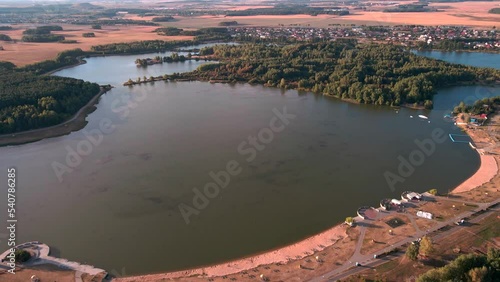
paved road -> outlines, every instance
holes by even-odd
[[[383,257],[384,258],[374,258],[374,254],[381,254],[392,250],[397,247],[400,247],[415,240],[449,225],[456,226],[447,231],[444,231],[433,238],[438,240],[459,230],[459,227],[453,224],[459,219],[470,216],[478,211],[483,210],[491,206],[500,202],[500,198],[490,203],[476,203],[466,202],[469,204],[475,204],[479,207],[469,212],[465,212],[447,221],[440,223],[426,231],[423,231],[418,229],[415,235],[383,249],[374,253],[366,255],[360,255],[358,245],[362,244],[364,237],[364,233],[362,229],[359,237],[355,252],[349,260],[340,267],[318,277],[311,279],[312,282],[327,281],[335,281],[363,271],[368,267],[369,268],[375,267],[384,263],[389,260],[394,259],[402,255],[404,253],[399,253]],[[478,222],[493,212],[499,212],[495,209],[478,216],[474,218],[471,222]],[[354,263],[358,262],[363,266],[356,267]],[[405,214],[411,218],[411,215]]]

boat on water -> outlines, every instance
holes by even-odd
[[[417,117],[424,119],[428,119],[428,117],[424,115],[420,115]]]

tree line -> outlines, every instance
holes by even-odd
[[[500,8],[493,8],[488,11],[488,12],[494,14],[500,14]]]
[[[226,12],[226,16],[242,16],[265,15],[290,15],[301,14],[316,15],[323,14],[346,15],[350,14],[348,10],[341,9],[338,7],[334,7],[327,9],[319,7],[310,7],[306,5],[293,5],[279,4],[275,6],[270,8],[259,8],[249,9],[237,11],[230,11]]]
[[[171,27],[167,27],[163,28],[158,28],[153,31],[160,35],[171,36],[177,36],[181,35],[190,36],[195,36],[194,41],[223,41],[230,40],[231,36],[228,29],[224,27],[203,28],[196,30],[184,30],[179,28]]]
[[[44,76],[36,73],[37,68],[30,66],[19,68],[8,62],[0,62],[0,134],[12,133],[55,125],[64,121],[73,115],[97,94],[100,90],[99,85],[81,80],[54,76]],[[66,60],[65,56],[63,55],[57,59]]]
[[[480,83],[494,83],[500,80],[500,71],[493,69],[472,67],[452,64],[416,55],[398,46],[379,44],[358,44],[352,40],[334,42],[299,43],[281,46],[269,44],[218,45],[200,50],[200,55],[210,55],[221,63],[203,65],[193,72],[181,74],[185,79],[240,81],[290,89],[302,89],[361,103],[397,106],[407,104],[424,105],[431,109],[433,96],[439,88],[456,85]]]
[[[61,31],[64,29],[60,26],[56,25],[50,25],[48,26],[41,26],[34,29],[28,29],[23,32],[23,34],[22,41],[27,42],[56,42],[65,40],[65,37],[61,35],[57,35],[50,33],[53,31]]]
[[[152,52],[163,52],[177,48],[182,47],[193,45],[201,43],[201,42],[195,40],[195,41],[190,40],[176,41],[150,40],[145,41],[140,41],[125,43],[113,43],[109,44],[92,46],[91,49],[92,53],[97,54],[136,54]]]
[[[500,281],[500,250],[495,248],[489,248],[486,255],[480,254],[472,254],[462,255],[444,267],[433,269],[420,276],[417,280],[418,282],[437,281]]]
[[[488,115],[494,113],[496,109],[500,104],[500,96],[496,96],[498,97],[486,98],[476,101],[471,105],[467,105],[462,101],[454,108],[453,113],[455,114],[464,113],[468,113],[474,115],[479,115],[484,114]]]
[[[171,16],[164,16],[160,17],[156,17],[152,18],[152,22],[169,22],[174,21],[174,18]]]
[[[72,24],[81,25],[132,25],[153,26],[159,26],[159,24],[155,22],[143,20],[121,19],[79,19],[81,20],[76,20],[71,22]]]
[[[0,41],[12,41],[12,38],[9,36],[5,34],[0,34]]]

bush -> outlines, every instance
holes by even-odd
[[[410,259],[414,261],[417,260],[419,252],[419,245],[415,243],[411,243],[408,247],[406,251],[406,256]]]
[[[351,217],[346,217],[345,222],[347,224],[352,226],[354,223],[354,219]]]
[[[219,25],[220,26],[234,26],[238,25],[238,22],[236,21],[222,21],[224,22],[220,22]]]
[[[433,107],[433,102],[430,100],[425,100],[424,105],[425,109],[432,109]]]
[[[169,22],[174,20],[175,19],[171,16],[166,16],[162,17],[156,17],[152,18],[152,22]]]
[[[92,32],[88,33],[83,33],[82,36],[84,37],[88,37],[86,38],[91,37],[95,37],[95,34]]]
[[[0,40],[3,41],[12,41],[11,37],[5,34],[0,34]]]
[[[419,254],[425,257],[426,257],[432,253],[433,253],[434,249],[432,240],[430,237],[426,236],[424,236],[421,241],[420,244],[419,250]]]
[[[438,194],[438,193],[437,189],[431,189],[427,192],[430,194],[434,195],[434,196]]]
[[[36,34],[32,35],[26,35],[22,37],[22,41],[27,42],[41,42],[39,43],[46,42],[58,42],[66,39],[65,38],[65,37],[61,35],[45,34],[47,35],[39,34]]]
[[[16,262],[21,263],[23,263],[27,261],[31,258],[31,254],[28,252],[24,250],[17,249],[15,252],[15,258]]]
[[[180,35],[183,31],[183,29],[181,29],[173,27],[167,27],[163,28],[159,28],[153,31],[160,35],[171,36],[176,36]]]
[[[64,29],[60,26],[56,25],[50,25],[46,26],[43,26],[37,27],[37,30],[41,30],[56,31],[61,31]]]
[[[47,35],[51,33],[51,31],[46,29],[40,29],[36,28],[38,29],[27,29],[24,31],[23,32],[24,35]]]

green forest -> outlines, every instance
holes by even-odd
[[[354,40],[340,42],[301,43],[282,46],[266,44],[220,45],[199,50],[201,56],[211,56],[222,63],[201,65],[196,71],[181,74],[181,78],[190,79],[256,83],[289,89],[302,89],[361,103],[394,106],[409,104],[424,105],[428,108],[432,108],[432,99],[437,89],[448,86],[481,83],[496,83],[500,78],[500,71],[491,69],[452,64],[416,55],[400,47],[380,44],[357,44]]]
[[[161,28],[158,28],[153,31],[160,35],[171,36],[177,36],[181,35],[190,36],[194,36],[194,41],[224,41],[231,40],[231,36],[227,28],[216,27],[210,28],[203,28],[196,30],[185,30],[173,27],[165,27]]]
[[[53,25],[49,26],[41,26],[34,29],[28,29],[23,32],[23,34],[22,41],[27,42],[56,42],[60,41],[65,40],[65,37],[61,35],[56,35],[51,33],[51,31],[62,31],[63,29],[61,26]]]
[[[496,14],[500,14],[500,8],[493,8],[489,10],[489,13]]]
[[[182,41],[174,41],[152,40],[146,41],[139,41],[127,43],[115,43],[103,45],[92,46],[91,51],[96,54],[135,54],[153,52],[163,52],[177,48],[182,47],[199,44],[200,42],[188,40]]]
[[[476,101],[471,105],[466,105],[463,101],[459,103],[459,105],[454,108],[453,113],[455,114],[464,113],[468,113],[474,115],[486,114],[486,115],[494,113],[500,104],[500,96],[496,96],[498,97],[486,98]]]
[[[11,37],[7,35],[3,34],[0,34],[0,40],[3,41],[12,41]]]
[[[55,125],[62,122],[72,116],[98,93],[100,89],[97,84],[71,78],[40,75],[58,67],[74,63],[77,59],[71,56],[83,52],[78,49],[61,53],[55,60],[50,60],[19,68],[9,62],[0,62],[0,134],[12,133]]]
[[[441,281],[500,281],[500,250],[493,248],[489,248],[486,255],[480,254],[469,254],[460,256],[449,264],[441,268],[433,269],[422,275],[417,280],[418,282]]]

